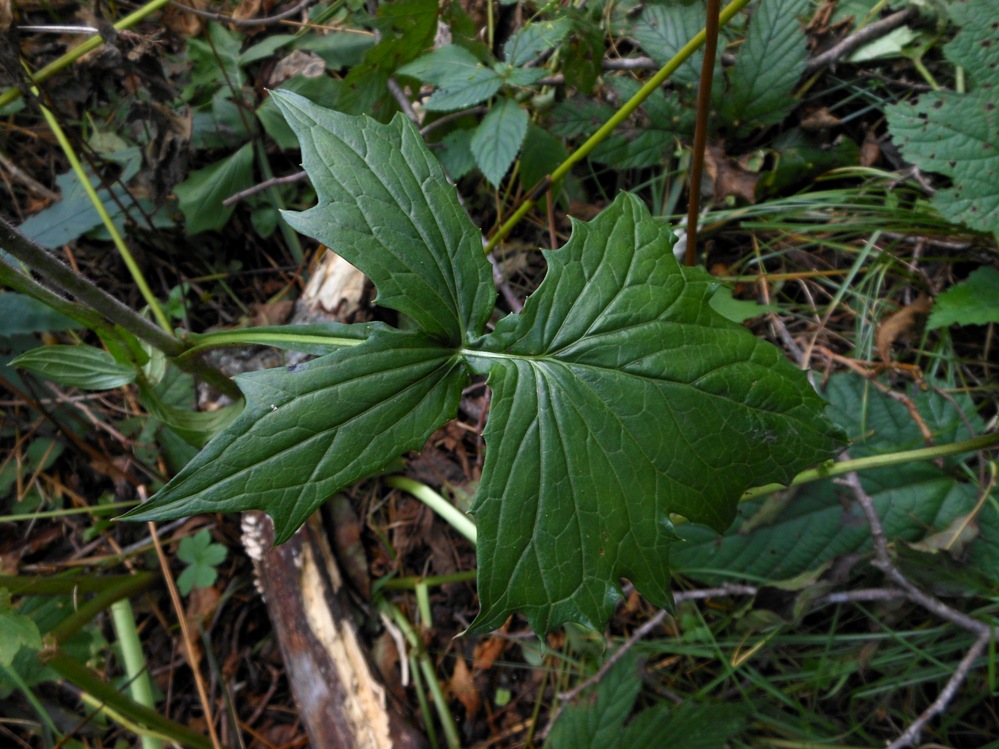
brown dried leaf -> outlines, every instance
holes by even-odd
[[[467,717],[471,718],[475,716],[481,707],[481,697],[475,685],[471,671],[462,657],[456,657],[455,664],[449,683],[449,690],[465,707]]]
[[[713,186],[713,202],[718,203],[724,203],[728,197],[738,198],[743,204],[754,204],[756,200],[755,190],[761,175],[747,170],[726,155],[722,144],[715,143],[708,146],[705,152],[704,169]]]
[[[877,334],[876,343],[880,356],[885,364],[892,364],[892,348],[897,343],[911,343],[914,338],[919,335],[931,310],[931,300],[925,295],[920,295],[913,302],[887,318],[881,325]]]

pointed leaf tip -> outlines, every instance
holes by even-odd
[[[411,123],[399,115],[388,125],[326,109],[290,92],[274,91],[272,95],[302,145],[303,164],[317,192],[320,204],[302,213],[284,212],[284,217],[293,228],[324,243],[368,275],[378,289],[377,303],[409,315],[429,336],[456,345],[481,333],[491,314],[496,297],[491,268],[483,253],[481,235],[464,212],[455,190]]]

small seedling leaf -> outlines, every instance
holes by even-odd
[[[216,567],[224,561],[227,555],[227,547],[212,542],[210,532],[206,529],[202,529],[196,535],[184,537],[180,542],[177,553],[178,558],[188,565],[177,579],[178,588],[183,595],[188,595],[193,588],[204,588],[214,584],[218,575]]]
[[[571,27],[571,21],[567,18],[553,20],[544,20],[531,23],[512,34],[504,45],[504,57],[506,62],[515,66],[522,66],[536,58],[540,53],[557,45],[565,38]]]

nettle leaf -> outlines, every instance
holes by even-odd
[[[999,269],[989,266],[984,266],[973,271],[964,282],[953,285],[937,297],[927,324],[929,330],[952,325],[984,325],[999,321]]]
[[[422,447],[429,435],[454,415],[469,373],[486,374],[493,394],[481,488],[474,509],[479,525],[479,629],[494,626],[519,609],[539,632],[573,620],[599,627],[620,597],[619,578],[627,575],[654,603],[669,604],[667,552],[674,535],[670,517],[673,512],[723,530],[734,516],[736,500],[748,485],[788,480],[801,468],[829,457],[840,444],[839,431],[822,417],[823,402],[778,350],[717,315],[707,302],[715,282],[704,273],[679,267],[671,253],[672,233],[633,196],[624,194],[591,224],[576,224],[569,244],[547,254],[549,274],[519,315],[509,315],[484,335],[496,296],[481,240],[414,126],[400,117],[388,125],[324,110],[288,93],[273,94],[302,142],[304,163],[317,190],[319,206],[287,217],[291,224],[333,247],[373,278],[381,302],[413,318],[415,331],[372,325],[367,339],[294,369],[259,372],[236,378],[248,401],[245,411],[149,502],[128,514],[131,519],[162,520],[202,512],[262,509],[274,517],[277,541],[286,540],[325,499],[357,480],[383,469],[401,453]]]
[[[663,66],[705,26],[704,4],[698,0],[656,0],[646,4],[632,28],[632,35],[653,60]],[[679,84],[692,85],[699,80],[704,52],[696,52],[676,70],[671,79]]]
[[[758,6],[752,17],[745,43],[739,50],[735,65],[729,73],[729,85],[720,103],[720,115],[741,132],[779,122],[798,104],[792,93],[805,68],[807,54],[806,39],[799,18],[809,6],[808,0],[767,0]]]
[[[526,135],[529,118],[528,113],[514,99],[503,99],[494,106],[479,125],[471,138],[470,147],[477,164],[485,177],[494,187],[498,187],[516,158]]]
[[[438,49],[399,69],[399,74],[413,77],[439,87],[424,104],[427,109],[433,111],[451,111],[476,105],[492,97],[502,86],[503,78],[492,69],[485,66],[468,50],[453,44]]]
[[[905,157],[920,168],[953,178],[953,187],[937,191],[931,203],[948,220],[981,232],[999,232],[999,108],[996,104],[996,95],[999,90],[999,25],[993,21],[994,11],[989,1],[957,0],[947,8],[953,20],[963,28],[944,48],[944,54],[950,61],[967,69],[971,77],[972,88],[966,95],[947,90],[924,94],[912,102],[891,106],[886,109],[889,131]]]
[[[542,52],[559,44],[566,36],[571,28],[571,21],[567,18],[560,19],[536,21],[525,26],[511,35],[504,45],[504,58],[510,65],[521,66],[531,61]]]
[[[823,402],[804,378],[775,348],[713,312],[708,301],[715,284],[704,272],[680,267],[672,255],[673,234],[668,226],[653,219],[637,197],[624,193],[591,224],[575,223],[571,239],[561,250],[544,252],[550,270],[521,313],[503,318],[492,333],[475,343],[468,359],[477,372],[488,373],[493,396],[485,437],[485,464],[473,512],[478,528],[480,614],[472,629],[494,628],[516,609],[523,612],[534,629],[545,632],[569,620],[598,626],[609,618],[620,595],[617,580],[624,575],[657,606],[671,603],[665,561],[676,536],[670,517],[674,513],[723,531],[734,518],[738,498],[744,489],[770,480],[789,481],[800,469],[829,457],[839,441],[839,431],[822,417]]]

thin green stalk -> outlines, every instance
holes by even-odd
[[[46,279],[49,283],[88,305],[90,310],[80,304],[66,301],[25,274],[0,260],[0,282],[43,302],[101,335],[106,341],[120,338],[116,326],[171,357],[177,357],[187,349],[184,343],[161,329],[73,270],[52,253],[34,243],[0,217],[0,248]],[[235,383],[219,371],[203,363],[199,358],[172,359],[181,369],[200,378],[220,391],[237,400],[242,400],[242,395]]]
[[[475,525],[467,515],[456,508],[442,496],[422,483],[402,476],[391,476],[384,481],[389,486],[408,492],[425,504],[474,545],[477,539],[477,533]]]
[[[149,287],[147,282],[133,255],[122,237],[89,179],[72,146],[54,115],[47,107],[40,105],[41,111],[50,129],[55,136],[64,154],[69,161],[80,183],[109,233],[139,290],[161,328],[168,334],[172,332],[172,327],[158,300]]]
[[[442,575],[426,577],[418,576],[410,576],[385,580],[380,586],[383,589],[408,590],[415,590],[416,586],[422,584],[432,587],[456,583],[474,581],[476,577],[476,570],[467,570],[459,572]],[[0,587],[3,587],[2,578],[0,578]]]
[[[84,626],[98,614],[107,609],[116,601],[132,596],[150,587],[160,576],[151,572],[142,572],[119,579],[98,591],[94,597],[81,604],[62,621],[50,630],[48,634],[57,644],[61,644]]]
[[[129,688],[133,699],[139,704],[151,709],[155,708],[152,687],[142,650],[142,646],[135,622],[134,615],[130,601],[126,598],[116,601],[111,607],[112,619],[122,654],[129,682]],[[140,736],[143,749],[162,749],[163,743],[158,738],[144,734]]]
[[[939,446],[928,447],[825,464],[798,474],[789,485],[773,484],[752,488],[744,492],[739,501],[746,501],[766,496],[790,487],[860,471],[914,462],[931,460],[948,456],[999,447],[999,431],[960,442]]]
[[[0,216],[0,248],[42,276],[49,282],[83,302],[105,318],[170,356],[176,356],[185,350],[185,344],[150,322],[73,270],[50,252],[31,241]],[[58,297],[28,277],[0,262],[0,281],[49,305],[66,315],[87,323],[86,327],[99,331],[104,327],[103,321],[93,319],[80,310],[80,305],[69,307],[58,301]]]
[[[99,515],[108,514],[116,514],[118,510],[134,507],[139,502],[135,501],[126,501],[99,505],[92,507],[80,507],[57,510],[32,512],[26,513],[4,515],[0,516],[0,522],[7,523],[16,522],[31,521],[46,518],[59,518],[70,515],[83,514]]]
[[[213,749],[212,743],[204,736],[181,724],[169,719],[123,695],[111,684],[98,677],[94,672],[75,659],[60,650],[54,650],[45,654],[43,658],[46,665],[54,670],[64,679],[83,691],[94,697],[112,710],[125,716],[130,720],[145,726],[179,744],[197,749]]]
[[[420,669],[427,683],[427,687],[431,694],[442,726],[449,749],[460,749],[461,743],[453,717],[448,709],[446,700],[435,672],[433,664],[423,645],[423,641],[404,614],[396,606],[383,599],[378,602],[378,607],[381,613],[395,623],[402,631],[410,647],[418,660]]]
[[[575,151],[548,177],[529,191],[528,195],[509,219],[500,227],[489,241],[485,249],[486,253],[491,252],[534,205],[539,198],[553,185],[557,183],[568,174],[572,167],[585,158],[623,122],[687,60],[706,42],[706,32],[703,28],[627,102],[599,129]],[[719,27],[723,27],[739,12],[748,5],[751,0],[734,0],[719,15]]]
[[[37,83],[41,82],[68,67],[85,54],[100,47],[105,41],[96,34],[64,54],[59,58],[40,69],[33,76],[33,80]],[[127,29],[169,4],[173,0],[154,0],[114,24],[113,28],[119,31]],[[4,107],[21,97],[22,93],[18,88],[12,87],[0,94],[0,108]]]
[[[12,596],[25,595],[71,595],[96,592],[116,587],[127,581],[135,581],[136,575],[114,575],[32,576],[0,576],[0,588],[6,588]],[[143,575],[155,577],[155,573],[140,573]]]

